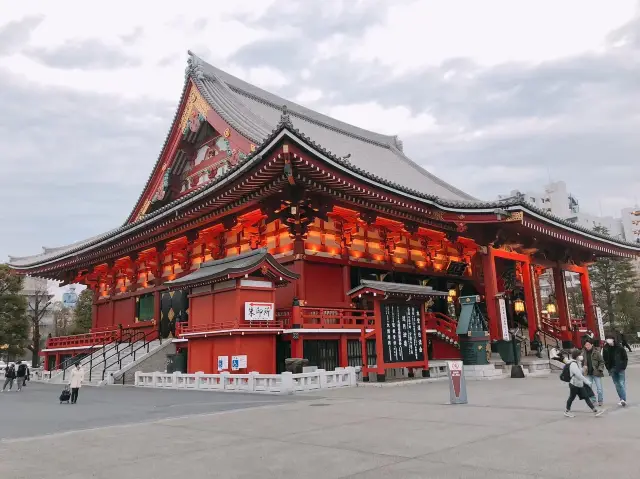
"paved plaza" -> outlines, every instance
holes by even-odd
[[[575,419],[564,418],[562,412],[568,387],[554,375],[544,378],[511,379],[468,383],[470,405],[448,406],[448,383],[439,382],[401,387],[363,387],[330,391],[312,395],[282,396],[249,395],[206,392],[148,390],[118,387],[82,389],[78,405],[59,405],[56,399],[59,387],[31,384],[24,392],[0,394],[3,417],[0,426],[0,477],[38,479],[43,477],[144,479],[185,477],[196,478],[442,478],[635,478],[640,448],[640,408],[634,400],[640,379],[640,369],[633,365],[628,371],[630,405],[625,409],[617,408],[611,378],[605,377],[605,396],[610,410],[601,418],[592,418],[583,402],[574,404]]]

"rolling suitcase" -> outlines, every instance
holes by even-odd
[[[69,403],[71,395],[70,386],[66,385],[60,395],[59,399],[61,404],[64,402]]]

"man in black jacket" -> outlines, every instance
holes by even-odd
[[[25,384],[28,368],[27,370],[27,365],[21,361],[18,361],[17,364],[16,381],[17,379],[17,390],[20,391]]]
[[[610,334],[606,338],[606,343],[603,352],[603,358],[607,369],[612,379],[620,400],[619,406],[626,406],[626,394],[625,373],[628,361],[627,353],[623,346],[616,341],[615,336]]]

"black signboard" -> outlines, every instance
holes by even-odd
[[[418,362],[424,360],[424,356],[422,340],[421,319],[421,315],[419,306],[403,303],[396,304],[392,303],[383,303],[381,308],[382,320],[382,336],[384,351],[384,363]]]

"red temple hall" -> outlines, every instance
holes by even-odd
[[[577,226],[527,203],[524,198],[490,202],[480,201],[433,175],[405,156],[400,139],[358,128],[293,103],[229,75],[190,53],[181,99],[160,154],[138,200],[123,225],[105,233],[64,247],[48,248],[33,257],[10,257],[10,266],[19,273],[85,285],[94,292],[92,333],[48,339],[44,352],[46,369],[59,369],[65,360],[116,342],[171,337],[186,359],[186,372],[216,373],[222,370],[268,373],[283,372],[287,358],[302,358],[324,370],[355,365],[383,380],[387,368],[419,369],[427,376],[429,360],[463,358],[467,364],[482,363],[517,331],[527,341],[539,335],[571,346],[588,330],[601,337],[602,321],[591,293],[587,266],[600,256],[632,257],[640,254],[640,244],[627,243]],[[583,304],[570,309],[566,292],[566,275],[579,275]]]

